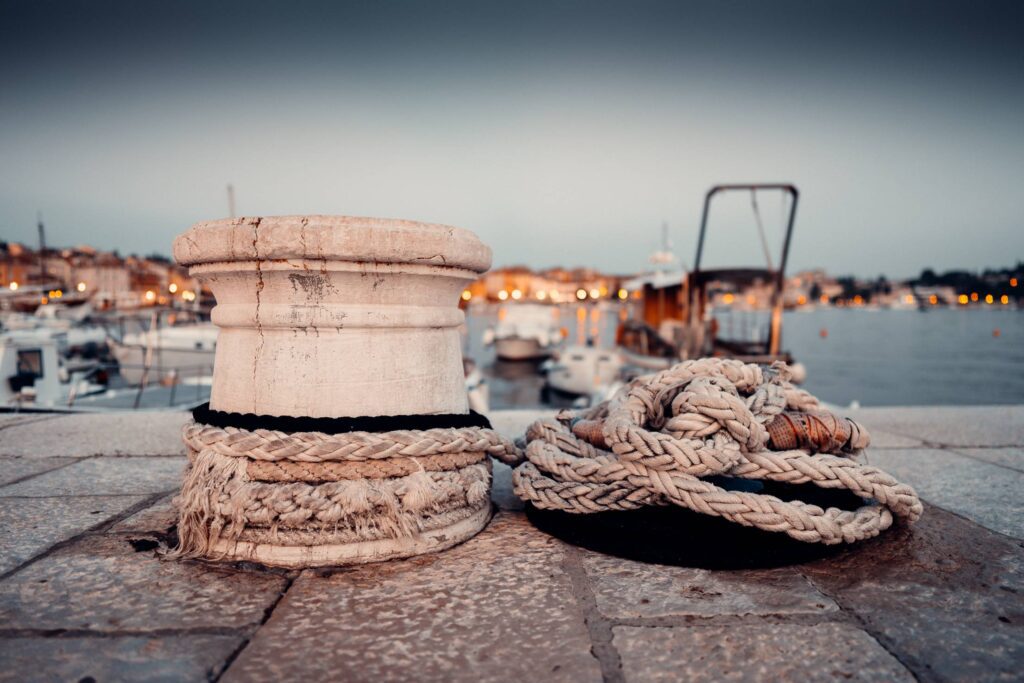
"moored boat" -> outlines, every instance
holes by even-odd
[[[544,359],[551,355],[564,336],[554,322],[556,309],[550,306],[534,304],[514,304],[504,308],[497,325],[483,332],[485,344],[494,346],[498,359],[515,361]]]
[[[591,396],[599,392],[616,381],[624,362],[619,353],[612,349],[604,349],[591,346],[570,346],[558,351],[551,361],[546,362],[546,385],[550,388],[566,394],[585,396]]]
[[[714,185],[705,197],[694,267],[689,273],[673,276],[661,273],[645,276],[625,285],[628,289],[641,292],[637,316],[623,323],[619,330],[618,341],[624,361],[637,370],[636,374],[664,369],[681,360],[711,356],[734,358],[746,362],[768,364],[778,360],[792,363],[792,356],[782,348],[782,323],[784,278],[799,194],[797,188],[790,184]],[[766,261],[765,267],[702,268],[702,260],[711,202],[716,195],[734,191],[750,192]],[[788,213],[781,252],[776,267],[769,253],[756,200],[756,193],[762,191],[779,191],[788,199]],[[768,303],[767,310],[758,310],[744,304],[738,295],[744,291],[763,292]]]

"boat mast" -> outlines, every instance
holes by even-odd
[[[39,243],[39,249],[40,269],[41,281],[45,284],[48,278],[45,253],[46,251],[45,230],[41,214],[41,212],[37,211],[37,224]]]

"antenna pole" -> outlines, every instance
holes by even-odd
[[[229,212],[229,218],[235,218],[236,213],[235,210],[235,202],[234,189],[233,185],[229,183],[227,186],[227,193]]]

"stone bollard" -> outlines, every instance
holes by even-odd
[[[199,408],[183,432],[191,460],[179,501],[179,554],[293,567],[357,563],[409,556],[449,547],[479,532],[490,518],[490,465],[487,455],[515,448],[490,430],[485,418],[468,412],[458,328],[465,318],[457,305],[462,289],[490,266],[492,252],[471,231],[399,220],[327,216],[225,219],[197,224],[174,241],[174,257],[212,290],[217,301],[211,319],[220,328],[210,405]]]

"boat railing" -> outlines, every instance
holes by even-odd
[[[130,407],[136,409],[142,407],[144,398],[153,394],[151,390],[161,387],[168,389],[166,403],[169,408],[181,405],[202,403],[208,394],[204,390],[210,386],[213,373],[213,366],[209,364],[201,364],[162,369],[154,366],[141,364],[136,365],[113,362],[96,364],[89,369],[87,373],[77,378],[70,389],[66,406],[70,408],[87,397],[79,394],[79,383],[100,380],[108,386],[108,391],[113,390],[125,392],[134,391],[134,398]],[[128,371],[141,373],[141,380],[136,384],[128,383],[116,384],[118,378]],[[162,400],[156,403],[151,398],[149,408],[164,404]]]

